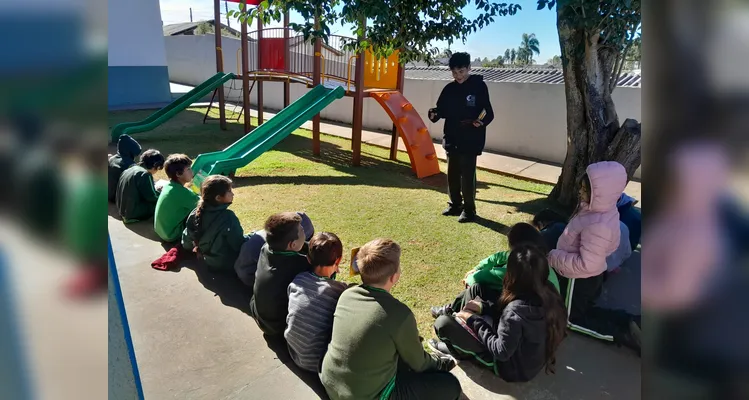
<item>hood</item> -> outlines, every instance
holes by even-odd
[[[625,168],[617,162],[598,162],[588,166],[586,171],[590,180],[591,190],[589,209],[595,212],[605,212],[616,208],[617,203],[623,192],[627,183],[627,176]]]
[[[483,75],[475,75],[471,74],[473,75],[469,75],[468,80],[467,78],[466,83],[474,84],[479,83],[484,81],[484,79]]]
[[[141,151],[141,147],[138,142],[128,135],[124,134],[119,137],[117,146],[117,150],[119,155],[123,158],[135,159],[139,155]]]
[[[314,227],[311,220],[308,215],[304,212],[296,212],[302,218],[301,224],[303,229],[305,233],[305,240],[310,241],[315,232]]]
[[[543,309],[538,302],[532,302],[522,299],[517,299],[508,304],[503,312],[512,311],[523,320],[524,337],[528,340],[534,342],[541,342],[545,341],[546,335],[546,327],[545,314]]]

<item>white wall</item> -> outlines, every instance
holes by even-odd
[[[496,119],[487,129],[486,150],[559,164],[564,161],[566,150],[566,108],[564,85],[559,84],[487,82]],[[210,35],[166,37],[166,43],[170,80],[183,84],[198,85],[215,73],[214,37]],[[442,139],[443,122],[431,123],[426,117],[428,109],[434,107],[441,91],[448,81],[406,79],[404,93],[427,124],[433,138]],[[641,121],[641,88],[618,87],[613,95],[620,121],[631,118]],[[373,100],[369,99],[364,102],[363,121],[365,129],[391,130],[392,122],[385,111]],[[321,112],[322,119],[346,123],[352,123],[353,98],[345,97],[333,103]],[[269,110],[283,109],[283,83],[264,82],[264,107]],[[239,47],[239,40],[223,37],[224,63],[226,72],[236,72],[236,52]],[[304,95],[309,89],[300,84],[292,84],[290,92],[292,101]],[[227,91],[227,101],[240,101],[241,90]],[[257,89],[252,89],[251,104],[257,104]],[[241,88],[241,81],[235,81],[236,88]],[[634,175],[640,178],[640,170]]]
[[[166,66],[167,62],[164,44],[164,40],[160,10],[158,0],[108,0],[108,30],[109,66]]]

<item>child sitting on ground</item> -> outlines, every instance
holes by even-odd
[[[620,244],[621,234],[619,214],[616,205],[627,183],[627,174],[623,166],[616,162],[599,162],[588,166],[581,182],[579,194],[580,200],[578,207],[557,242],[556,248],[549,253],[549,264],[561,275],[560,282],[562,293],[566,293],[566,304],[569,310],[569,320],[570,328],[593,337],[627,346],[639,351],[639,329],[634,318],[621,311],[604,309],[594,306],[601,293],[607,266],[607,258],[616,251]]]
[[[204,180],[201,186],[201,197],[196,208],[188,216],[185,229],[182,236],[182,245],[186,250],[195,252],[207,265],[214,272],[233,272],[233,265],[246,238],[239,220],[234,213],[227,208],[232,204],[234,196],[232,189],[232,182],[229,178],[219,175],[211,175]]]
[[[123,172],[135,163],[135,157],[141,152],[141,148],[140,144],[128,135],[124,134],[119,137],[117,145],[117,154],[111,156],[108,160],[108,200],[115,203],[118,182]]]
[[[362,246],[357,255],[357,261],[363,284],[346,290],[341,296],[335,311],[331,341],[322,362],[320,378],[331,400],[350,399],[459,399],[461,388],[458,378],[447,372],[455,366],[455,360],[447,355],[432,355],[426,352],[421,345],[415,317],[408,307],[393,297],[389,292],[401,277],[400,260],[401,251],[398,244],[388,239],[376,239]]]
[[[200,197],[184,185],[191,183],[193,178],[193,173],[191,169],[192,161],[186,154],[171,154],[167,158],[163,167],[170,180],[163,188],[156,204],[154,218],[154,232],[165,242],[178,242],[185,227],[185,222],[191,211],[195,209]]]
[[[466,274],[464,281],[466,290],[460,293],[452,304],[432,308],[431,312],[434,318],[444,314],[450,314],[460,311],[469,301],[478,296],[482,296],[486,298],[496,298],[501,295],[504,279],[507,272],[506,266],[510,251],[503,251],[494,254],[481,261],[477,266]],[[522,244],[531,244],[537,246],[541,252],[547,253],[548,251],[541,233],[532,225],[525,223],[518,223],[511,228],[507,236],[509,246],[511,250]],[[559,293],[559,283],[555,272],[550,268],[548,275],[548,280]]]
[[[301,217],[292,211],[271,215],[265,222],[266,243],[263,247],[258,261],[253,293],[250,303],[250,312],[260,328],[268,336],[281,336],[286,328],[288,309],[288,301],[287,290],[289,285],[298,274],[310,270],[310,263],[305,254],[299,253],[305,245],[305,237],[301,222]]]
[[[447,354],[453,353],[462,357],[472,356],[482,364],[490,368],[506,382],[525,382],[531,380],[546,366],[547,373],[554,373],[556,350],[566,334],[566,312],[560,295],[548,280],[549,270],[546,252],[531,244],[521,244],[511,251],[508,257],[502,293],[499,298],[476,298],[469,302],[464,309],[454,316],[442,315],[434,323],[435,332],[442,342],[431,338],[427,343],[433,350]],[[496,323],[489,322],[482,317],[488,314],[497,314]]]
[[[248,239],[243,245],[234,266],[235,271],[242,282],[250,288],[254,288],[256,270],[262,247],[266,244],[266,231],[261,229],[248,235]],[[301,224],[305,234],[305,241],[310,241],[314,233],[314,227],[309,217],[303,212],[296,212],[302,219]]]
[[[124,223],[132,223],[147,219],[153,216],[156,204],[158,200],[159,194],[154,186],[153,175],[162,169],[165,161],[163,155],[158,151],[154,149],[148,149],[141,155],[139,163],[125,170],[120,177],[117,188],[116,201],[117,207]]]
[[[317,373],[319,364],[325,354],[330,338],[333,322],[333,315],[338,299],[347,287],[346,283],[335,281],[335,274],[340,271],[338,267],[342,259],[343,249],[342,243],[334,233],[321,232],[313,237],[309,244],[308,258],[313,270],[299,273],[288,287],[288,306],[287,327],[284,334],[291,357],[300,368]]]

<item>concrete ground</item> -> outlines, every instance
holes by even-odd
[[[315,377],[296,369],[281,345],[268,344],[252,319],[245,313],[249,297],[238,281],[212,275],[198,265],[187,265],[178,272],[161,272],[150,268],[150,262],[165,252],[161,245],[154,237],[150,222],[126,226],[110,215],[109,228],[141,378],[146,399],[316,399],[325,394]],[[526,399],[530,400],[579,399],[634,399],[640,396],[640,359],[628,351],[571,333],[557,353],[557,375],[541,374],[531,382],[523,384],[507,384],[486,371],[465,361],[452,372],[460,379],[466,399]]]

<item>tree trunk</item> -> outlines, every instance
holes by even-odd
[[[561,49],[567,110],[567,151],[561,174],[556,185],[549,197],[565,208],[571,210],[577,205],[578,185],[588,165],[600,161],[609,160],[621,162],[627,171],[630,179],[640,164],[640,126],[635,120],[628,120],[624,126],[620,125],[609,87],[609,83],[613,72],[616,55],[614,50],[600,45],[600,38],[597,32],[591,32],[575,25],[573,6],[564,4],[560,1],[557,8],[558,12],[557,25]]]

